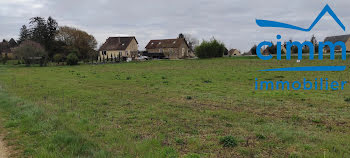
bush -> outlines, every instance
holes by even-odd
[[[45,50],[39,43],[32,41],[23,41],[20,45],[20,46],[14,49],[14,52],[16,56],[23,60],[26,65],[28,66],[32,64],[39,63],[41,66],[46,65],[47,61],[48,54]]]
[[[237,140],[232,136],[226,136],[220,139],[220,144],[224,145],[222,146],[225,147],[233,147],[237,146]]]
[[[79,60],[76,54],[74,53],[70,53],[67,57],[67,64],[70,65],[77,65]]]
[[[251,54],[253,55],[257,55],[256,48],[257,50],[257,45],[254,45],[250,50]]]
[[[64,62],[64,56],[61,54],[55,54],[53,58],[53,60],[55,63],[56,61],[58,65],[60,62]]]
[[[347,98],[343,101],[350,103],[350,98]]]
[[[208,58],[223,57],[225,50],[227,50],[224,44],[220,42],[215,39],[213,39],[209,41],[203,41],[200,45],[195,48],[195,52],[198,58]]]

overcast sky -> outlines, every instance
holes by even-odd
[[[58,21],[60,26],[64,25],[77,27],[93,35],[98,41],[100,46],[109,36],[127,35],[136,36],[139,43],[139,49],[143,50],[148,41],[152,39],[176,38],[179,33],[188,33],[199,39],[208,39],[214,37],[225,43],[228,48],[236,48],[246,52],[251,46],[264,40],[275,41],[276,35],[281,34],[283,40],[303,40],[310,39],[313,33],[321,42],[325,36],[347,34],[350,29],[350,0],[344,0],[235,0],[121,0],[5,0],[0,0],[0,38],[8,39],[12,37],[17,39],[20,27],[28,22],[31,17],[38,16],[46,17],[51,16]],[[327,3],[328,3],[344,24],[347,30],[345,32],[331,19],[329,15],[325,16],[311,32],[305,32],[282,29],[270,28],[261,28],[256,25],[255,19],[261,19],[279,21],[303,27],[308,28],[316,17]]]

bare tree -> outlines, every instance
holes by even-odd
[[[189,46],[191,51],[194,51],[195,47],[199,45],[199,40],[191,35],[192,34],[183,34],[184,37],[187,42],[187,43]]]

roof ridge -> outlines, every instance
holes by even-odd
[[[154,41],[167,40],[176,40],[180,38],[175,38],[173,39],[154,39],[150,41]]]

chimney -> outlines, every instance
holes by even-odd
[[[184,35],[181,33],[180,33],[178,38],[184,38]]]

